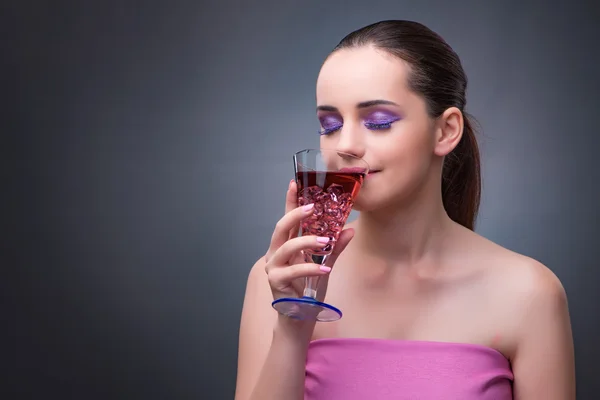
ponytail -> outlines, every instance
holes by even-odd
[[[479,149],[470,117],[465,114],[463,134],[459,143],[453,151],[446,156],[442,173],[442,197],[444,207],[450,218],[457,223],[473,231],[480,204],[481,191],[480,158]]]

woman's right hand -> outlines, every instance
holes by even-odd
[[[270,246],[265,256],[266,263],[265,267],[274,300],[284,297],[302,297],[306,277],[320,277],[317,289],[317,299],[323,302],[328,282],[329,274],[337,258],[352,238],[354,233],[352,229],[346,229],[341,232],[333,251],[323,268],[318,264],[306,262],[302,254],[302,250],[319,250],[327,245],[326,238],[320,238],[316,236],[304,236],[298,237],[298,231],[300,224],[303,219],[311,216],[314,211],[312,205],[297,207],[297,184],[291,180],[287,193],[285,214],[277,223],[271,239]]]

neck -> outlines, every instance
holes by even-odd
[[[401,206],[370,212],[361,212],[356,222],[356,232],[354,240],[362,252],[400,264],[411,265],[418,264],[425,257],[434,256],[440,252],[448,231],[454,226],[454,222],[449,218],[443,206],[441,197],[426,195]]]

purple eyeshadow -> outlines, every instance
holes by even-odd
[[[371,130],[382,130],[389,129],[393,123],[401,119],[401,117],[395,113],[388,110],[374,110],[364,118],[364,126]],[[327,135],[340,129],[343,125],[343,120],[338,114],[329,114],[319,117],[319,121],[322,128],[319,132],[320,135]]]
[[[376,111],[370,114],[365,118],[365,122],[367,125],[390,124],[401,119],[399,116],[394,113],[386,111],[380,111]]]
[[[331,116],[325,116],[319,119],[322,126],[324,129],[328,129],[341,126],[343,123],[340,119],[330,115]]]

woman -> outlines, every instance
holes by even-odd
[[[467,79],[457,55],[438,35],[422,25],[411,21],[382,21],[347,35],[324,62],[316,86],[317,115],[321,125],[320,146],[362,157],[374,172],[368,176],[354,205],[360,216],[344,228],[327,269],[308,264],[291,265],[301,250],[322,246],[315,237],[293,237],[294,227],[313,210],[296,206],[296,185],[291,182],[286,196],[286,213],[277,224],[268,251],[250,271],[241,319],[236,400],[350,399],[575,400],[574,354],[566,295],[557,277],[541,263],[498,246],[473,232],[480,196],[479,154],[472,126],[465,112]],[[345,311],[340,321],[318,324],[286,318],[270,308],[273,299],[300,295],[292,283],[307,276],[319,276],[327,284],[326,300]]]

